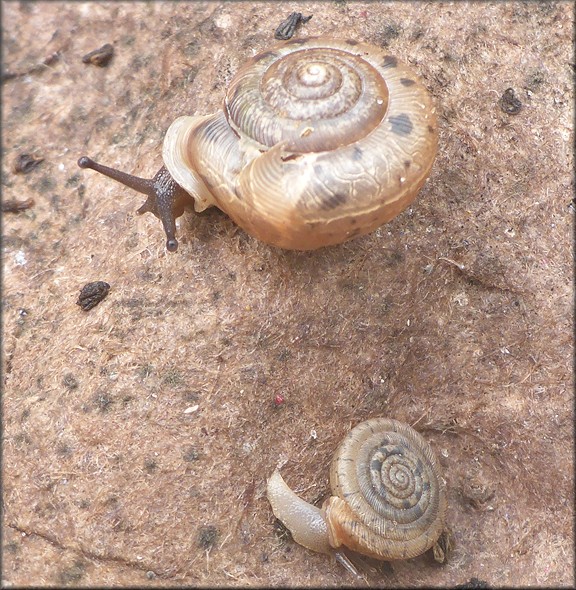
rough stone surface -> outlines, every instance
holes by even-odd
[[[570,2],[431,3],[337,3],[133,3],[11,2],[2,4],[4,80],[2,89],[3,199],[34,199],[33,207],[3,218],[3,583],[19,586],[136,586],[219,585],[242,586],[451,586],[459,584],[566,586],[574,585],[573,492],[573,101],[573,16]],[[272,44],[276,26],[293,10],[314,15],[298,35],[333,34],[383,45],[418,71],[439,104],[441,149],[430,179],[412,207],[375,233],[340,246],[309,253],[284,252],[253,240],[217,210],[179,219],[180,250],[167,254],[160,224],[150,215],[136,216],[142,197],[75,164],[83,153],[138,175],[152,176],[160,166],[163,133],[177,115],[216,112],[231,78],[245,59]],[[265,496],[265,480],[279,464],[288,483],[310,502],[320,503],[328,493],[328,463],[341,437],[353,424],[380,414],[413,423],[439,453],[449,489],[449,518],[456,546],[448,565],[439,566],[427,555],[402,563],[365,562],[364,580],[355,580],[335,562],[298,546],[278,528]],[[87,313],[75,304],[83,284],[104,280],[112,286],[108,297]],[[115,53],[106,67],[83,63],[82,57],[109,42]],[[45,159],[27,174],[16,174],[12,167],[22,153]],[[502,108],[501,100],[510,87],[522,107]]]

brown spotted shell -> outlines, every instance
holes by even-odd
[[[225,99],[223,111],[209,116],[179,117],[167,132],[163,152],[164,162],[173,178],[194,197],[197,212],[215,204],[249,233],[266,242],[283,248],[305,250],[338,243],[372,231],[401,212],[415,197],[429,173],[437,151],[437,122],[432,99],[413,71],[383,50],[368,44],[323,38],[311,38],[280,43],[250,59],[232,80]]]
[[[408,559],[416,556],[435,546],[445,529],[446,497],[445,486],[436,457],[426,440],[407,424],[386,418],[375,418],[359,424],[341,443],[332,462],[330,479],[333,496],[324,503],[323,510],[328,527],[329,544],[335,548],[343,545],[355,551],[382,560]]]

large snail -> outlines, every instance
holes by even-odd
[[[381,560],[390,561],[415,557],[432,548],[437,561],[444,562],[451,540],[444,522],[447,505],[445,486],[438,462],[430,446],[422,436],[407,424],[392,419],[374,418],[361,423],[351,430],[340,444],[331,465],[330,476],[332,495],[323,504],[321,509],[300,499],[287,485],[277,469],[268,480],[267,493],[274,514],[290,531],[295,541],[313,551],[332,554],[353,573],[358,573],[342,550],[342,546],[361,554]]]
[[[264,242],[289,249],[306,250],[339,243],[370,232],[397,215],[411,203],[428,176],[437,151],[437,122],[432,99],[413,71],[381,48],[351,40],[311,38],[282,42],[251,58],[233,78],[224,100],[223,111],[207,116],[184,116],[175,120],[166,133],[163,148],[164,167],[151,179],[143,179],[103,166],[84,156],[77,161],[80,167],[94,169],[148,196],[138,213],[151,212],[163,222],[169,252],[177,250],[175,220],[189,204],[198,212],[214,205],[226,212],[243,229]]]

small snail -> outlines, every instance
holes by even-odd
[[[138,213],[151,212],[163,222],[169,252],[177,250],[175,219],[191,204],[198,213],[213,205],[223,210],[243,229],[260,240],[287,249],[307,250],[339,243],[370,232],[397,215],[411,203],[428,176],[437,151],[437,122],[432,99],[413,71],[379,47],[350,40],[313,38],[284,41],[251,58],[231,81],[221,111],[209,116],[181,116],[168,128],[163,145],[164,167],[151,179],[141,179],[102,165],[85,156],[77,160],[80,167],[93,169],[148,196]]]
[[[351,430],[338,447],[331,465],[330,476],[332,495],[325,501],[320,509],[299,498],[287,485],[277,469],[267,482],[267,494],[274,514],[290,531],[295,541],[313,551],[331,554],[357,576],[355,568],[341,550],[341,546],[373,558],[388,561],[413,558],[433,547],[436,561],[444,562],[450,539],[444,523],[447,505],[445,486],[438,462],[430,446],[423,437],[408,425],[392,419],[374,418],[361,423]]]

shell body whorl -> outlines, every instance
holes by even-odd
[[[384,50],[367,44],[322,38],[312,38],[281,43],[253,57],[232,80],[225,99],[223,112],[207,117],[189,117],[178,119],[168,131],[164,145],[164,162],[175,180],[194,197],[200,192],[195,208],[201,210],[214,203],[247,232],[264,241],[284,248],[305,250],[338,243],[368,233],[400,213],[414,198],[429,174],[437,149],[437,125],[434,105],[430,96],[412,71]]]

